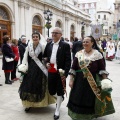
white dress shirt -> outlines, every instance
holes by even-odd
[[[53,41],[53,47],[51,56],[50,61],[50,63],[53,63],[55,68],[56,68],[56,58],[57,52],[59,45],[60,40],[55,43]]]

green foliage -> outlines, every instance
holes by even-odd
[[[53,26],[50,24],[45,24],[45,27],[49,29]]]

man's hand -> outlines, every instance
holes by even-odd
[[[46,65],[47,69],[51,69],[50,63],[47,63]]]

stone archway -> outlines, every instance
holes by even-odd
[[[11,26],[10,17],[6,9],[2,6],[0,6],[0,49],[3,42],[2,39],[4,35],[9,35],[11,39]],[[1,49],[0,52],[1,54]]]
[[[75,29],[74,25],[71,25],[70,32],[70,41],[74,41],[75,33]]]
[[[57,21],[55,25],[55,27],[63,28],[62,27],[62,25],[60,21]]]
[[[41,21],[40,17],[37,15],[35,15],[32,22],[32,32],[36,31],[42,34],[42,30]]]

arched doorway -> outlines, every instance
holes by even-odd
[[[1,46],[3,42],[2,39],[4,35],[9,35],[11,38],[11,27],[10,18],[8,13],[4,7],[0,6],[0,54],[1,52]]]
[[[82,41],[84,39],[85,35],[85,27],[83,25],[81,29],[81,33]]]
[[[70,32],[70,40],[71,42],[74,41],[75,34],[75,30],[74,25],[71,25]]]
[[[62,27],[62,26],[60,21],[57,21],[55,25],[55,27],[63,28]]]
[[[37,15],[35,16],[34,17],[32,23],[32,32],[36,31],[41,33],[42,35],[42,29],[40,17]]]

